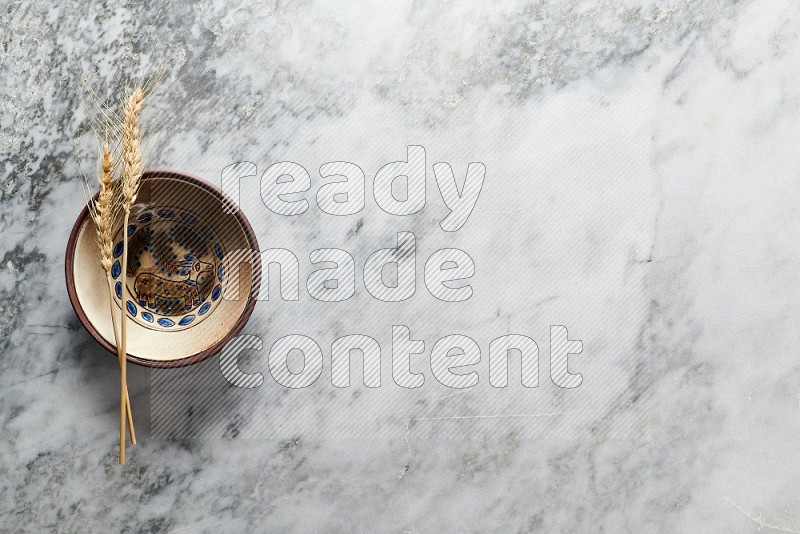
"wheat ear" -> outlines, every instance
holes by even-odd
[[[138,122],[145,96],[142,88],[138,87],[125,98],[123,110],[123,124],[121,142],[122,148],[121,201],[123,213],[123,245],[121,279],[122,291],[121,348],[121,385],[127,391],[127,376],[126,372],[127,354],[127,300],[128,238],[127,231],[131,208],[135,201],[139,191],[143,169],[143,160],[141,150],[141,140]]]

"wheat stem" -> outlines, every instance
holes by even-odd
[[[107,273],[107,278],[109,297],[109,305],[115,342],[115,347],[121,364],[121,359],[120,354],[122,354],[120,343],[120,335],[115,316],[115,307],[113,303],[113,280],[109,273]],[[137,444],[136,439],[131,407],[129,392],[126,383],[125,386],[125,399],[127,420],[132,444]]]
[[[127,360],[127,323],[128,319],[127,306],[127,265],[128,247],[127,230],[129,218],[129,212],[127,209],[124,216],[123,233],[123,252],[122,257],[121,280],[122,287],[121,298],[121,340],[120,361],[120,367],[121,389],[124,392],[127,388],[126,366]]]
[[[135,433],[133,423],[129,397],[125,383],[121,384],[120,431],[120,453],[119,460],[120,464],[125,464],[125,419],[127,415],[127,421],[131,434],[132,443],[135,444]],[[107,273],[107,280],[109,296],[109,305],[115,342],[119,361],[121,366],[120,336],[117,327],[114,315],[113,292],[113,283],[111,275]]]
[[[115,316],[115,307],[113,303],[113,280],[109,273],[107,273],[107,280],[109,296],[109,307],[112,320],[112,324],[116,350],[117,350],[119,360],[121,352],[120,339],[120,334],[117,326],[117,322]],[[132,444],[136,444],[135,430],[133,420],[130,399],[126,383],[125,386],[125,399],[127,422]]]

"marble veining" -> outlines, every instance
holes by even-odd
[[[800,16],[790,0],[529,1],[257,2],[32,2],[8,2],[0,11],[0,206],[0,531],[131,532],[351,531],[364,532],[800,532],[797,447],[800,437],[800,368],[795,360],[799,302]],[[253,161],[260,174],[276,161],[296,161],[311,173],[310,209],[297,217],[276,216],[262,205],[256,181],[245,184],[241,202],[262,246],[292,249],[300,262],[300,296],[295,303],[272,299],[258,303],[245,333],[261,337],[265,347],[241,359],[246,370],[264,372],[265,383],[254,391],[229,387],[216,357],[184,370],[128,369],[139,440],[124,467],[116,465],[117,365],[81,328],[67,300],[63,271],[65,241],[84,200],[79,176],[93,173],[96,152],[80,93],[84,81],[106,96],[165,64],[170,70],[142,120],[154,135],[149,166],[176,169],[218,183],[222,169],[237,161]],[[344,303],[315,302],[305,289],[312,250],[329,246],[349,251],[360,269],[372,251],[393,246],[400,231],[413,232],[418,242],[418,285],[425,258],[440,247],[459,247],[475,259],[474,296],[464,303],[441,303],[419,286],[412,299],[391,305],[374,300],[357,275],[355,297]],[[369,195],[363,212],[342,218],[325,214],[314,203],[322,163],[341,160],[358,164],[370,182],[383,164],[405,158],[409,144],[426,148],[427,206],[417,214],[399,218],[382,212]],[[438,339],[450,334],[470,335],[481,348],[478,386],[456,391],[436,383],[426,355],[411,361],[426,383],[413,391],[392,383],[392,325],[406,325],[428,354]],[[267,353],[279,336],[305,334],[321,346],[325,365],[319,381],[305,390],[284,389],[268,375]],[[448,214],[430,168],[447,161],[461,178],[471,161],[486,165],[486,182],[468,222],[458,232],[443,232],[438,223]],[[507,389],[488,384],[488,347],[492,339],[510,333],[528,334],[540,347],[539,388],[523,388],[512,368]],[[366,388],[356,365],[348,389],[331,386],[331,342],[353,332],[374,337],[382,347],[381,388]],[[570,369],[584,377],[580,388],[560,389],[549,380],[549,326],[565,325],[584,351],[570,358]]]

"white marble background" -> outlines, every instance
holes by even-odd
[[[796,361],[800,211],[800,19],[795,1],[727,1],[463,2],[411,0],[388,2],[152,2],[145,4],[8,2],[0,9],[0,205],[0,531],[129,532],[355,531],[374,532],[800,532],[800,366]],[[358,163],[370,179],[381,165],[404,157],[407,144],[423,144],[430,164],[447,160],[461,177],[470,161],[486,163],[486,184],[470,221],[456,234],[446,235],[436,226],[446,211],[432,182],[425,211],[406,220],[382,214],[369,199],[364,215],[334,221],[315,207],[293,220],[274,216],[250,196],[242,202],[263,246],[292,248],[301,260],[301,281],[312,271],[307,254],[316,247],[344,247],[362,264],[372,250],[389,246],[398,230],[416,232],[421,260],[441,245],[462,247],[476,260],[475,298],[456,306],[436,304],[423,288],[404,304],[377,305],[358,278],[356,299],[340,306],[314,303],[302,287],[299,303],[260,302],[246,332],[261,336],[267,349],[280,334],[303,333],[320,342],[327,364],[320,381],[307,391],[287,391],[273,382],[228,401],[232,411],[193,438],[185,426],[170,440],[152,436],[151,371],[129,368],[140,440],[123,468],[116,464],[117,366],[81,328],[67,301],[62,270],[66,237],[83,201],[78,175],[93,166],[93,142],[77,94],[85,75],[103,95],[167,62],[173,66],[144,119],[162,135],[150,162],[216,181],[224,165],[250,160],[262,171],[278,160],[296,161],[310,170],[316,191],[320,164],[339,159]],[[389,355],[391,324],[405,324],[430,349],[437,339],[452,332],[470,334],[483,349],[479,387],[455,392],[436,384],[423,356],[414,363],[427,379],[418,391],[392,385]],[[330,342],[343,333],[369,333],[384,346],[383,388],[335,390],[330,384]],[[544,354],[539,387],[488,388],[488,342],[509,332],[533,336]],[[560,391],[547,379],[548,325],[565,324],[585,348],[569,365],[585,378],[580,388]],[[210,391],[220,380],[214,358],[196,370]],[[251,368],[267,371],[264,354],[250,358]]]

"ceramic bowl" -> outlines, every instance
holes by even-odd
[[[128,318],[128,361],[150,367],[178,367],[202,361],[220,350],[241,331],[253,311],[258,293],[261,268],[258,254],[245,254],[244,251],[259,251],[258,243],[247,219],[221,191],[202,180],[174,171],[146,171],[143,176],[141,190],[127,228],[128,239],[127,292],[122,292],[122,227],[115,234],[112,273],[114,288],[113,303],[118,317],[119,310],[124,309]],[[116,355],[108,298],[107,274],[101,269],[94,225],[85,207],[72,228],[66,251],[66,283],[71,303],[82,324],[99,343]],[[238,284],[238,297],[229,291],[231,283]],[[234,257],[249,258],[235,265],[230,262]],[[225,276],[232,274],[232,267],[238,268],[238,277]]]

